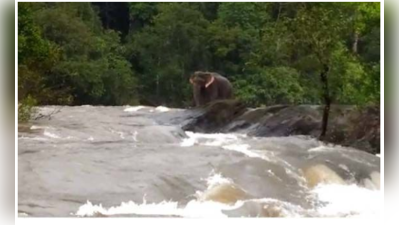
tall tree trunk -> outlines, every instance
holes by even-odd
[[[276,29],[278,25],[279,21],[282,8],[282,4],[284,3],[277,3],[279,6],[278,12],[276,20],[274,29]],[[279,52],[280,50],[280,38],[277,39],[276,48],[276,52]]]
[[[359,53],[358,52],[358,46],[359,38],[359,34],[356,30],[354,33],[354,37],[352,38],[354,38],[352,46],[352,52],[355,54]]]
[[[321,80],[323,88],[323,97],[325,105],[324,108],[322,121],[321,128],[321,133],[319,137],[320,140],[323,140],[325,138],[327,130],[329,114],[331,102],[331,98],[330,96],[328,82],[328,78],[329,66],[325,64],[323,66],[323,70],[320,75]]]
[[[275,24],[275,29],[277,26],[279,21],[282,8],[282,3],[277,3],[279,6],[278,12]]]
[[[109,29],[109,21],[110,20],[109,16],[110,18],[109,13],[109,5],[106,1],[105,6],[105,28],[108,29]]]

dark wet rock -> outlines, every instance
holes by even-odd
[[[323,106],[317,105],[279,105],[261,108],[249,109],[242,103],[236,100],[223,100],[211,103],[201,108],[189,110],[187,111],[196,116],[192,117],[182,125],[182,128],[189,131],[210,133],[219,132],[234,132],[245,133],[251,136],[266,137],[277,137],[295,135],[307,135],[313,137],[318,137],[321,131],[321,123]],[[372,153],[380,153],[380,109],[377,107],[370,107],[361,109],[355,106],[345,105],[332,105],[331,108],[327,135],[324,140],[325,142],[352,147]]]
[[[317,106],[299,105],[301,106],[292,106],[281,108],[278,110],[268,111],[265,117],[262,118],[254,129],[249,132],[250,135],[263,137],[268,136],[278,136],[301,135],[309,135],[313,136],[319,133],[316,129],[320,126],[320,118],[318,118],[318,111]]]
[[[242,103],[236,100],[220,100],[208,104],[201,108],[193,109],[196,111],[203,112],[199,116],[194,119],[189,123],[183,126],[183,129],[195,132],[223,132],[223,127],[234,121],[237,117],[241,115],[247,111],[246,106]]]

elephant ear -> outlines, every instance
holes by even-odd
[[[194,72],[193,76],[192,74],[189,80],[192,85],[195,85],[197,83],[196,80],[197,77],[201,75],[200,74],[203,72],[197,71],[195,72]]]
[[[213,83],[215,79],[213,75],[209,73],[208,75],[209,77],[207,83],[205,84],[205,88],[207,88]]]

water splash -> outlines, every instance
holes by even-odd
[[[197,199],[191,200],[184,206],[179,206],[179,202],[169,201],[164,201],[157,203],[147,203],[144,196],[142,203],[136,203],[132,201],[127,202],[123,202],[118,206],[108,208],[104,208],[101,204],[95,205],[89,201],[85,204],[79,207],[78,211],[71,215],[80,216],[94,216],[98,214],[108,216],[121,215],[164,216],[172,216],[192,218],[225,218],[231,215],[239,216],[276,217],[363,217],[376,216],[380,215],[379,206],[381,198],[380,192],[363,188],[355,185],[321,184],[312,189],[310,192],[318,203],[316,207],[307,209],[295,204],[271,198],[265,198],[238,200],[231,204],[216,201],[203,198],[211,190],[224,185],[235,186],[234,182],[229,178],[223,176],[222,174],[212,171],[208,177],[203,179],[207,184],[207,190],[196,192]],[[239,215],[241,209],[244,213]]]
[[[208,190],[216,186],[216,185],[223,184],[233,184],[233,181],[230,179],[225,177],[221,174],[220,173],[216,173],[213,171],[212,171],[210,176],[207,178],[205,180],[207,184],[207,188]]]
[[[232,206],[216,202],[209,201],[207,202],[200,202],[196,200],[192,200],[184,207],[179,207],[178,202],[168,201],[163,201],[159,203],[148,203],[144,202],[140,204],[136,203],[132,201],[126,202],[122,202],[120,206],[105,208],[100,204],[98,205],[94,205],[89,201],[84,205],[81,206],[77,212],[71,215],[82,216],[92,216],[99,214],[108,216],[113,215],[132,215],[163,216],[174,216],[192,218],[225,218],[228,216],[221,211],[224,210],[229,210],[237,208],[242,205],[242,202]]]
[[[94,205],[89,201],[85,204],[79,207],[78,211],[71,215],[82,216],[92,216],[99,214],[108,216],[113,215],[125,215],[129,214],[132,215],[163,216],[173,216],[193,218],[225,218],[228,216],[221,211],[226,210],[230,210],[235,209],[243,205],[243,201],[239,201],[232,205],[214,201],[207,201],[201,200],[205,192],[197,191],[196,195],[198,199],[192,200],[182,207],[179,207],[178,202],[168,201],[164,201],[157,203],[147,203],[145,196],[143,199],[143,203],[139,204],[132,201],[126,202],[122,202],[120,206],[112,207],[107,209],[102,206],[102,204]],[[207,178],[203,179],[207,184],[207,190],[210,190],[218,185],[225,184],[233,184],[232,180],[212,171]]]
[[[322,216],[367,216],[376,216],[380,215],[381,194],[379,191],[367,189],[356,185],[325,184],[322,184],[315,187],[312,191],[317,197],[319,201],[324,203],[323,206],[317,208],[316,211]]]
[[[61,138],[61,137],[57,135],[46,130],[45,130],[43,134],[43,135],[48,137],[57,139]]]
[[[20,189],[31,199],[42,202],[43,196],[55,196],[53,191],[64,185],[72,185],[68,192],[80,201],[90,200],[79,208],[72,209],[73,215],[84,216],[108,215],[200,217],[207,218],[222,218],[234,216],[295,217],[341,217],[372,216],[379,215],[378,203],[384,199],[379,191],[379,160],[359,157],[343,147],[330,146],[291,137],[276,138],[250,137],[240,134],[203,134],[186,132],[187,136],[180,144],[184,149],[176,146],[175,142],[164,144],[153,137],[153,129],[159,129],[154,126],[147,130],[142,128],[157,122],[150,123],[153,114],[160,114],[168,109],[141,106],[132,107],[127,106],[114,108],[98,107],[90,108],[91,113],[76,107],[65,108],[66,112],[56,115],[54,120],[49,121],[43,132],[34,131],[19,135],[21,150],[21,167],[26,174],[36,173],[49,180],[53,177],[62,178],[56,181],[46,182],[47,188],[43,193],[41,181],[26,180]],[[367,169],[372,167],[375,171],[363,180],[363,175],[357,186],[335,186],[331,183],[318,185],[301,189],[296,194],[297,184],[307,183],[304,177],[303,169],[312,166],[315,162],[323,164],[324,157],[317,158],[320,154],[330,160],[329,153],[333,157],[343,157],[351,161],[332,161],[336,167],[348,173],[360,171],[363,167]],[[115,192],[119,198],[126,195],[125,188],[121,188],[119,181],[128,183],[130,190],[141,196],[145,192],[156,192],[173,186],[152,185],[170,171],[175,179],[171,180],[171,184],[178,185],[184,191],[166,189],[165,193],[154,193],[158,202],[136,201],[123,200],[110,207],[97,204],[113,198]],[[106,187],[90,186],[91,178],[98,179],[97,175],[110,179]],[[43,207],[41,214],[65,216],[64,211]],[[80,186],[88,182],[87,196],[100,196],[94,204],[90,198],[82,197]],[[37,210],[20,202],[20,207],[28,210],[29,215],[36,216]],[[109,142],[106,134],[110,133],[107,127],[114,130],[112,137],[119,140]],[[265,185],[273,191],[263,190],[259,191],[251,185]],[[127,112],[141,111],[133,116],[120,116],[123,109]],[[108,151],[96,151],[100,148],[121,150],[114,153]],[[268,177],[280,178],[276,186],[268,185],[275,180]],[[296,189],[280,189],[281,185],[291,185]],[[225,174],[213,172],[207,176],[210,167]],[[359,169],[350,166],[353,160],[359,164]],[[176,167],[177,162],[185,162],[185,167]],[[139,141],[152,138],[150,144]],[[143,174],[133,177],[131,171]],[[176,202],[167,199],[186,199]],[[167,116],[162,120],[170,120],[169,112]],[[46,140],[37,143],[30,140]],[[29,153],[41,152],[43,157],[36,154]],[[362,183],[370,189],[361,188]],[[295,177],[299,182],[287,178]],[[59,150],[56,155],[51,149]],[[282,198],[291,194],[295,197]],[[96,143],[86,143],[95,139]],[[131,139],[139,144],[131,144]],[[82,149],[78,151],[70,151],[70,149]],[[50,171],[55,176],[47,176]],[[183,194],[175,198],[175,193]],[[61,198],[59,205],[65,203]],[[30,129],[42,129],[34,126]],[[57,176],[61,173],[69,176]],[[138,184],[147,184],[143,188]],[[180,109],[169,109],[174,112]],[[91,173],[80,173],[85,170]],[[45,203],[47,207],[53,203]],[[69,121],[72,114],[74,119]],[[260,158],[266,161],[255,159]]]
[[[164,112],[170,111],[170,109],[166,107],[162,106],[159,106],[155,108],[155,111]]]
[[[43,129],[47,129],[50,127],[45,126],[41,126],[33,125],[29,128],[32,130]]]
[[[125,112],[136,112],[142,109],[148,108],[145,106],[135,106],[133,107],[129,107],[124,109]]]
[[[238,134],[230,134],[216,133],[212,134],[196,133],[188,131],[184,133],[189,137],[184,139],[183,140],[181,144],[182,147],[188,147],[192,146],[196,144],[201,144],[205,146],[220,146],[228,144],[231,144],[236,142],[239,141],[239,138],[243,138],[247,136],[246,135]]]

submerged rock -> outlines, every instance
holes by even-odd
[[[210,189],[206,190],[201,199],[203,201],[213,201],[231,205],[234,205],[237,201],[247,199],[251,196],[239,187],[233,184],[218,184]]]
[[[281,105],[252,109],[248,109],[242,102],[235,100],[223,100],[210,103],[200,108],[191,109],[192,113],[196,113],[195,117],[190,118],[190,122],[184,124],[183,129],[190,131],[208,133],[220,132],[223,133],[232,132],[245,133],[251,136],[265,137],[299,135],[306,135],[317,138],[321,131],[321,124],[323,109],[323,105]],[[341,105],[331,105],[327,135],[323,141],[330,143],[353,147],[371,153],[375,154],[380,152],[380,109],[377,107],[370,107],[361,109],[355,106]]]
[[[318,165],[312,166],[304,170],[304,175],[307,181],[308,187],[312,188],[320,184],[321,183],[331,183],[345,185],[346,183],[340,176],[328,167],[324,165],[320,164]]]

